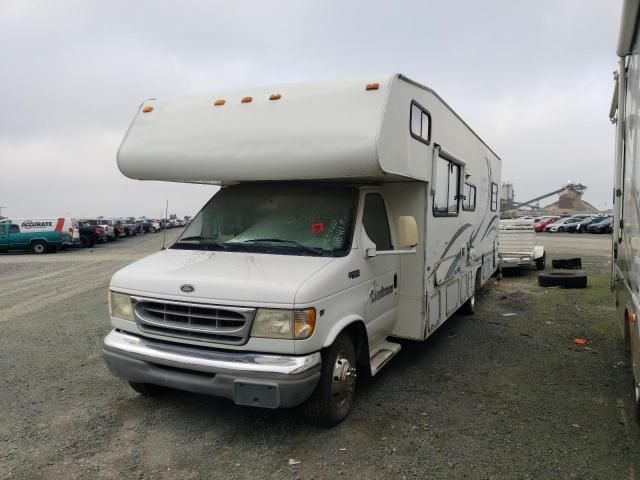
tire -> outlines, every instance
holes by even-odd
[[[538,275],[538,285],[545,287],[553,287],[557,286],[567,288],[585,288],[587,285],[587,278],[586,274],[569,272],[548,272],[546,273],[542,273]]]
[[[43,241],[36,241],[31,244],[31,251],[36,254],[43,254],[48,252],[48,250],[47,243]]]
[[[129,380],[129,384],[132,389],[138,393],[144,396],[157,396],[165,392],[166,390],[165,388],[157,385],[145,383],[141,383],[130,381]]]
[[[636,421],[640,424],[640,387],[637,382],[635,375],[632,370],[632,383],[633,407],[634,417]]]
[[[460,312],[465,315],[473,315],[475,312],[476,295],[480,288],[480,284],[481,280],[480,274],[481,270],[478,269],[475,282],[474,291],[471,297],[464,303],[460,309]]]
[[[544,271],[546,264],[546,254],[543,254],[543,256],[535,260],[535,265],[537,270],[540,271]]]
[[[349,414],[352,408],[356,382],[356,354],[354,345],[352,340],[346,332],[342,332],[328,349],[322,352],[322,366],[320,380],[310,399],[304,405],[304,411],[305,417],[309,423],[327,427],[332,427],[342,422]]]
[[[82,247],[87,248],[89,247],[91,242],[90,241],[88,237],[84,235],[83,234],[80,238],[81,243]]]
[[[558,259],[553,259],[552,264],[553,268],[564,269],[581,269],[582,267],[581,258],[577,257],[578,258]]]
[[[156,233],[156,231],[155,227],[151,227],[149,230],[149,233]]]
[[[563,227],[558,227],[558,230],[556,230],[560,233],[564,232],[565,230],[565,228]]]
[[[87,245],[91,248],[94,247],[96,243],[96,239],[93,239],[89,240],[89,245]]]

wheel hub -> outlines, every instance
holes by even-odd
[[[334,365],[332,379],[332,396],[339,402],[343,402],[354,390],[356,375],[356,368],[352,366],[349,360],[346,356],[344,352],[340,352]]]

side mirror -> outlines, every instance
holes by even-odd
[[[411,248],[417,245],[418,239],[417,223],[415,217],[411,216],[400,216],[398,219],[398,231],[397,229],[399,247],[403,249],[407,248]]]

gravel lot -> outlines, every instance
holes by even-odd
[[[153,400],[138,396],[122,381],[111,376],[101,360],[101,339],[109,330],[105,292],[111,275],[120,267],[160,248],[161,234],[121,240],[92,249],[63,252],[54,255],[0,254],[0,399],[3,415],[0,424],[0,478],[111,479],[287,478],[556,479],[632,479],[640,475],[640,431],[631,414],[630,375],[614,315],[614,301],[609,289],[610,235],[540,235],[550,258],[568,254],[583,257],[590,285],[585,291],[538,288],[534,270],[508,274],[499,282],[492,280],[480,295],[475,317],[455,316],[425,343],[403,342],[403,350],[377,377],[359,385],[354,413],[347,421],[332,430],[306,426],[298,409],[274,411],[235,406],[229,401],[175,391]],[[587,348],[573,346],[575,335],[588,338]]]

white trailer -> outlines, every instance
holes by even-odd
[[[104,339],[104,358],[114,374],[127,379],[138,392],[151,393],[161,386],[227,397],[239,404],[276,408],[304,404],[308,419],[329,426],[342,421],[351,409],[357,371],[374,375],[401,349],[394,337],[423,341],[461,307],[472,313],[477,289],[496,271],[501,160],[434,91],[396,73],[375,78],[280,85],[210,95],[143,102],[117,154],[119,169],[133,179],[207,183],[223,186],[201,210],[173,246],[123,268],[113,276],[110,287],[112,332]]]
[[[614,205],[613,242],[614,268],[613,276],[616,295],[617,315],[623,331],[625,348],[630,352],[636,408],[640,417],[640,326],[638,320],[640,309],[640,205],[638,194],[640,159],[640,126],[637,121],[640,114],[640,25],[638,16],[640,12],[640,0],[624,0],[617,52],[619,59],[619,68],[615,74],[615,88],[609,115],[616,128],[615,170],[614,183]]]
[[[534,229],[534,219],[525,219],[501,220],[499,224],[498,241],[498,250],[501,268],[515,268],[529,266],[535,266],[537,270],[544,270],[546,257],[544,247],[540,245],[536,245],[536,233]]]

